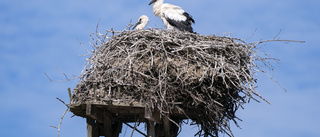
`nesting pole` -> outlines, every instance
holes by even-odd
[[[201,35],[187,32],[156,30],[150,29],[133,31],[125,30],[121,32],[107,31],[106,35],[97,34],[98,39],[94,43],[94,50],[82,74],[78,85],[74,89],[71,98],[70,110],[76,115],[87,119],[87,137],[118,137],[122,130],[122,124],[126,125],[142,135],[150,137],[176,137],[181,126],[181,122],[186,119],[190,119],[192,123],[200,126],[200,131],[195,135],[204,136],[217,136],[221,132],[233,137],[229,124],[230,120],[236,122],[238,118],[235,114],[238,108],[251,99],[261,98],[255,90],[256,79],[253,78],[255,71],[260,69],[254,61],[266,59],[257,56],[254,44],[248,44],[236,38],[222,37],[211,35]],[[144,122],[147,126],[147,131],[139,131],[136,126]],[[135,123],[134,126],[127,123]]]

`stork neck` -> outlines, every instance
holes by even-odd
[[[164,0],[158,0],[154,3],[154,7],[156,5],[160,5],[164,3]]]
[[[161,15],[161,7],[164,1],[165,0],[157,0],[153,5],[153,11],[156,16],[160,17]]]

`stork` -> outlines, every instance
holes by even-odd
[[[177,6],[170,4],[164,3],[163,4],[164,0],[152,0],[149,4],[149,5],[153,4],[153,11],[156,16],[161,18],[162,21],[168,30],[176,30],[192,32],[193,33],[192,23],[196,23],[195,22],[191,16],[186,12],[178,6]]]
[[[138,21],[133,28],[135,30],[139,30],[144,29],[144,27],[148,24],[149,20],[148,16],[144,15],[140,16],[140,17]]]

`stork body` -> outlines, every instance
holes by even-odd
[[[152,0],[149,4],[149,5],[153,4],[153,11],[156,16],[161,18],[162,21],[168,30],[177,30],[184,31],[193,32],[192,23],[196,23],[195,22],[191,16],[186,12],[178,6],[177,6],[170,4],[164,3],[163,4],[164,0]]]
[[[148,16],[144,15],[140,16],[140,17],[138,21],[133,28],[135,30],[139,30],[144,29],[144,27],[148,24],[149,20]]]

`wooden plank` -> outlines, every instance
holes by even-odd
[[[155,129],[154,122],[150,120],[149,120],[145,123],[147,123],[147,137],[155,137]]]
[[[99,123],[99,137],[103,136],[104,137],[105,136],[104,125],[102,121],[102,123],[98,122],[96,123]]]
[[[87,125],[87,137],[92,137],[93,130],[94,126],[94,120],[90,119],[92,118],[88,118],[86,119]]]
[[[87,126],[87,137],[99,137],[98,134],[98,130],[97,132],[98,128],[95,122],[95,120],[89,117],[86,118]]]
[[[97,100],[97,92],[96,94],[97,88],[97,83],[93,83],[93,91],[94,97],[93,101],[96,102]]]
[[[152,121],[157,123],[160,124],[162,123],[160,116],[160,112],[155,110],[153,113],[152,110],[151,110],[146,107],[145,108],[145,118]]]
[[[91,106],[91,104],[87,104],[86,107],[86,115],[91,115],[92,104]]]
[[[139,102],[133,102],[129,103],[124,101],[110,100],[112,102],[100,101],[88,101],[80,103],[80,102],[71,103],[70,106],[70,108],[82,108],[83,105],[90,104],[99,106],[110,107],[130,107],[139,108],[143,109],[145,105],[143,103]]]
[[[169,117],[163,117],[163,119],[164,133],[165,137],[171,137],[170,134],[170,124],[171,124],[168,118]]]
[[[164,128],[163,124],[160,124],[156,123],[155,126],[155,136],[158,137],[165,137]]]
[[[70,102],[72,102],[72,93],[70,88],[68,88],[68,91]]]
[[[122,126],[122,122],[114,122],[114,124],[112,124],[112,130],[113,128],[112,133],[112,137],[119,137],[120,132],[121,134]]]
[[[111,123],[112,125],[112,121],[111,117],[112,118],[111,114],[107,111],[104,111],[103,114],[103,121],[104,127],[105,137],[112,137],[112,131],[111,133],[112,129],[111,130],[112,126]]]
[[[101,123],[103,123],[103,113],[99,107],[98,109],[96,105],[88,104],[87,103],[86,110],[86,116],[89,117],[90,117],[96,120]]]

